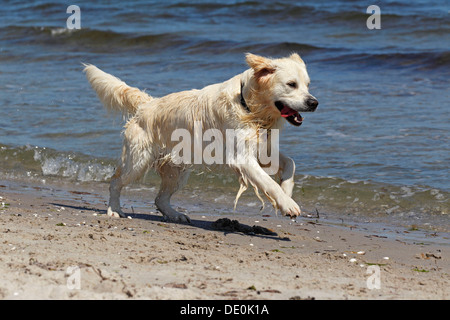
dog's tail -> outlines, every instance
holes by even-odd
[[[109,111],[120,112],[125,115],[128,114],[135,114],[139,106],[152,100],[152,97],[144,92],[136,88],[128,86],[126,83],[115,77],[109,74],[104,72],[93,65],[87,64],[83,64],[85,67],[84,71],[92,87],[96,92],[100,100]]]

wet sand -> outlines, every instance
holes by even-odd
[[[31,183],[2,180],[0,184],[1,207],[0,212],[0,298],[7,299],[226,299],[450,299],[450,250],[448,233],[399,228],[390,230],[346,222],[338,223],[326,220],[322,217],[300,218],[294,221],[281,217],[262,215],[248,215],[238,212],[232,215],[201,215],[190,212],[191,225],[164,222],[152,204],[146,208],[130,206],[124,210],[131,215],[129,219],[109,218],[105,214],[108,193],[106,184]],[[236,229],[220,227],[214,222],[222,218],[237,220],[242,228]],[[124,202],[140,195],[130,190],[125,193]],[[413,238],[414,233],[422,233],[423,239]],[[214,213],[214,203],[202,205],[211,206]],[[259,234],[259,230],[269,230],[264,234]]]

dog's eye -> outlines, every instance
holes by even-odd
[[[294,81],[290,81],[292,82],[288,82],[287,85],[290,87],[295,89],[296,87],[297,89],[297,83]]]

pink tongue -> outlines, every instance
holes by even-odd
[[[286,118],[293,115],[297,114],[297,111],[294,110],[288,107],[284,106],[282,110],[281,111],[281,116]]]

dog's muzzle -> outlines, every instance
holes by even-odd
[[[283,117],[290,123],[295,126],[300,126],[302,123],[303,119],[299,112],[292,109],[282,102],[281,101],[277,101],[276,100],[275,105],[280,112],[282,117]]]
[[[310,98],[306,100],[306,104],[308,108],[309,109],[307,110],[312,112],[316,110],[318,106],[319,103],[317,99],[313,98]]]
[[[275,105],[280,112],[282,117],[286,118],[286,120],[290,123],[295,126],[300,126],[302,123],[303,119],[299,112],[291,108],[285,103],[281,101],[277,101],[276,100]],[[317,108],[319,103],[318,100],[311,96],[305,101],[306,108],[302,111],[309,112],[314,112]]]

